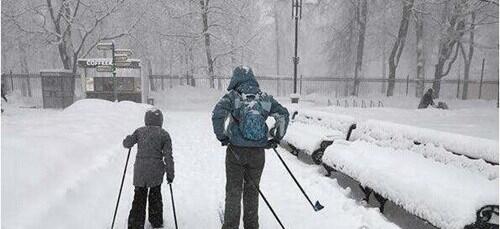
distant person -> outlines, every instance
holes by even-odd
[[[239,66],[234,69],[231,80],[227,89],[229,92],[220,99],[213,110],[212,119],[214,133],[223,146],[227,146],[225,163],[226,171],[226,190],[223,229],[239,229],[241,210],[241,200],[243,196],[243,221],[245,229],[259,229],[258,214],[258,207],[259,195],[258,190],[254,185],[259,186],[260,180],[265,162],[265,149],[275,147],[284,136],[289,122],[289,112],[273,98],[260,90],[251,68],[244,66]],[[276,120],[276,130],[273,138],[268,141],[268,128],[265,122],[270,115]],[[226,130],[225,126],[225,119],[230,119]]]
[[[433,89],[431,88],[429,88],[426,93],[425,93],[421,99],[419,104],[418,109],[423,109],[428,108],[429,105],[433,106],[435,105],[433,99],[434,99],[433,94]]]
[[[1,84],[1,96],[4,101],[5,99],[5,102],[8,102],[6,95],[6,90],[4,84]],[[3,108],[1,108],[1,112],[3,113],[4,112]]]
[[[5,102],[9,102],[8,101],[6,97],[6,90],[4,84],[1,84],[1,96],[3,100],[4,98]]]
[[[132,148],[137,142],[138,146],[136,160],[134,166],[133,185],[135,186],[134,197],[128,220],[128,229],[144,229],[146,210],[146,203],[149,198],[148,211],[148,215],[149,221],[154,228],[163,228],[163,208],[161,190],[161,186],[165,172],[167,173],[166,179],[169,184],[173,182],[174,178],[174,163],[172,153],[171,139],[167,131],[162,128],[163,120],[162,112],[158,109],[149,109],[145,115],[145,126],[139,128],[134,131],[132,135],[128,135],[123,141],[124,148]]]

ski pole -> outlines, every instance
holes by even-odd
[[[260,189],[254,181],[249,175],[248,178],[248,179],[253,186],[257,189],[260,195],[266,204],[281,227],[283,229],[285,229],[284,225],[282,223],[272,207]],[[232,153],[239,162],[241,167],[244,167],[239,157],[230,147],[231,146],[227,146],[227,147]]]
[[[131,151],[131,148],[129,148],[128,152],[125,166],[122,178],[120,187],[117,201],[113,217],[112,226],[111,224],[111,229],[113,229],[116,217],[117,211],[119,204],[122,191],[124,180],[126,174],[127,168],[128,163]]]
[[[315,204],[314,205],[300,184],[292,173],[291,171],[278,152],[277,153],[276,147],[273,147],[273,149],[276,154],[280,160],[283,164],[286,169],[297,185],[303,194],[316,212],[319,211],[324,208],[317,200]]]
[[[173,194],[172,185],[173,184],[169,183],[171,198],[173,213],[175,225],[175,228],[178,229],[178,225],[176,216],[176,212],[175,207]]]

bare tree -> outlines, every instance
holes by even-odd
[[[402,15],[401,22],[400,22],[398,35],[394,44],[391,51],[388,62],[389,62],[389,75],[388,77],[389,81],[387,91],[387,96],[393,96],[395,83],[396,71],[403,51],[405,46],[406,38],[408,30],[410,17],[412,13],[413,3],[414,5],[414,0],[403,0]]]
[[[100,40],[109,40],[119,38],[127,35],[129,31],[114,34],[108,33],[102,34],[97,32],[99,27],[110,17],[121,9],[125,0],[119,0],[110,5],[105,3],[99,4],[93,3],[87,4],[79,0],[61,0],[59,1],[47,0],[43,3],[37,2],[27,9],[18,14],[11,14],[3,13],[2,16],[17,26],[20,31],[30,34],[35,34],[44,38],[46,43],[54,45],[57,48],[60,60],[64,69],[72,70],[75,73],[77,69],[77,59],[88,54],[96,45]],[[35,23],[26,23],[28,21]],[[130,28],[132,30],[133,24]]]
[[[367,17],[368,5],[367,0],[361,0],[357,1],[356,12],[356,21],[358,28],[358,34],[356,54],[356,60],[354,74],[354,82],[352,95],[358,96],[359,88],[359,82],[360,84],[359,78],[362,78],[362,71],[363,59],[365,39],[366,31]]]
[[[474,12],[471,13],[470,22],[469,34],[468,47],[468,51],[465,51],[464,44],[461,42],[458,44],[463,58],[464,66],[464,77],[462,93],[462,99],[467,99],[468,93],[469,80],[470,70],[472,60],[474,53],[474,41],[475,33],[476,13]]]
[[[280,20],[279,22],[278,7],[278,0],[276,0],[273,7],[275,31],[275,36],[276,56],[276,61],[275,66],[276,64],[276,75],[280,75],[280,31],[279,26]]]
[[[214,61],[212,58],[212,54],[210,38],[210,34],[208,30],[209,29],[208,16],[208,11],[210,0],[200,0],[201,13],[202,23],[202,33],[204,37],[205,51],[207,60],[208,70],[208,75],[210,79],[210,88],[214,88],[215,87],[214,83],[215,79],[214,70]]]
[[[352,66],[356,64],[356,56],[357,40],[358,38],[356,29],[358,6],[355,1],[350,1],[350,4],[343,4],[339,2],[332,2],[324,1],[319,4],[323,4],[325,17],[328,15],[335,15],[327,25],[322,28],[326,31],[327,39],[324,49],[328,56],[329,71],[334,74],[338,74],[345,78],[348,76],[348,72],[352,72]],[[344,81],[343,92],[341,93],[345,96],[349,95],[349,89],[351,85],[348,81]],[[338,10],[338,14],[332,14],[332,12],[336,12]]]
[[[448,75],[454,63],[458,56],[459,48],[457,43],[464,33],[465,23],[463,19],[464,11],[464,0],[454,1],[446,1],[442,11],[440,24],[444,27],[444,32],[441,33],[438,46],[438,54],[437,63],[435,64],[434,81],[432,86],[436,97],[439,97],[441,85],[441,80],[444,76]]]
[[[468,93],[469,81],[472,63],[475,52],[477,27],[479,26],[498,23],[498,18],[489,16],[491,12],[492,14],[496,11],[491,9],[498,9],[498,5],[491,1],[482,1],[480,2],[465,2],[466,12],[467,14],[464,19],[465,23],[464,30],[465,33],[462,38],[458,43],[458,47],[460,50],[464,65],[464,78],[463,83],[462,96],[461,96],[464,100],[468,98]],[[469,35],[466,38],[465,34]]]
[[[418,99],[423,96],[424,89],[425,71],[425,55],[424,50],[425,52],[424,45],[424,20],[425,4],[425,0],[420,5],[420,7],[415,11],[414,16],[415,20],[416,54],[416,88],[415,95]]]

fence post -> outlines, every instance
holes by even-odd
[[[457,90],[456,94],[457,100],[459,98],[460,84],[461,81],[460,76],[460,71],[458,75],[457,86]]]
[[[408,96],[409,84],[409,73],[406,78],[406,96]]]
[[[481,74],[480,80],[479,91],[479,97],[477,98],[481,99],[482,93],[483,78],[484,74],[485,59],[484,57],[482,61]]]

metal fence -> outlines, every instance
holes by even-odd
[[[38,107],[43,106],[42,80],[40,73],[19,74],[17,73],[5,73],[1,75],[1,83],[4,90],[6,90],[8,97],[15,96],[22,100],[23,103]],[[76,76],[75,79],[75,100],[84,97],[81,85],[81,81],[80,77]]]
[[[353,78],[325,77],[300,77],[298,80],[298,93],[305,95],[315,93],[321,95],[338,98],[351,95],[353,88]],[[206,77],[170,75],[149,75],[151,91],[165,90],[180,85],[190,85],[196,87],[210,87],[210,78]],[[293,93],[293,81],[292,77],[286,77],[256,76],[261,88],[268,93],[274,96],[287,96]],[[479,81],[475,80],[468,80],[468,99],[485,99],[494,100],[498,99],[498,90],[499,82],[490,80]],[[389,80],[387,79],[368,79],[360,79],[358,96],[384,96]],[[440,97],[447,98],[461,98],[463,90],[464,80],[447,80],[443,79],[441,83]],[[416,89],[418,81],[414,79],[404,78],[406,79],[395,79],[394,96],[416,96]],[[227,86],[231,77],[216,77],[214,81],[215,89],[224,90]],[[424,88],[431,88],[434,80],[424,80]]]
[[[333,98],[341,98],[352,94],[353,85],[353,78],[315,77],[300,77],[298,80],[298,92],[303,95],[315,93],[321,95]],[[42,94],[41,77],[39,73],[31,74],[23,74],[7,73],[1,75],[1,81],[4,88],[8,94],[13,94],[22,98],[24,102],[40,105],[43,103]],[[151,91],[167,90],[170,88],[182,85],[187,85],[206,88],[210,87],[210,78],[202,76],[156,75],[149,75],[149,83]],[[293,91],[293,79],[289,76],[256,76],[257,79],[262,89],[273,96],[289,96]],[[490,80],[481,81],[469,80],[468,93],[468,99],[480,99],[497,100],[499,82]],[[360,79],[359,90],[358,96],[384,96],[388,83],[388,79]],[[463,87],[463,80],[441,80],[441,89],[440,96],[444,98],[461,98]],[[417,80],[407,78],[405,79],[395,79],[394,96],[415,96],[415,89],[417,85]],[[215,87],[220,90],[225,90],[229,83],[231,77],[216,77],[214,81]],[[84,98],[84,93],[82,89],[80,77],[75,77],[75,99]],[[425,88],[430,88],[434,80],[427,80],[424,82]]]

